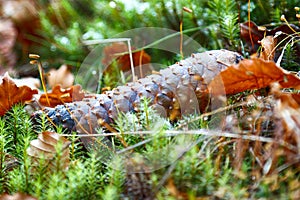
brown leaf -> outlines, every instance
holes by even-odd
[[[257,51],[253,48],[258,45],[258,41],[260,41],[264,36],[264,31],[261,30],[254,22],[250,21],[251,22],[245,22],[240,24],[240,28],[241,38],[245,40],[248,44],[252,46],[252,50],[253,51]],[[251,45],[255,45],[253,46]]]
[[[281,34],[276,37],[277,39],[277,43],[279,44],[285,39],[296,32],[300,32],[300,27],[297,26],[293,24],[289,24],[289,27],[287,24],[283,24],[272,29],[268,29],[265,27],[257,26],[254,22],[250,21],[250,25],[249,27],[249,22],[245,22],[240,24],[241,38],[249,45],[251,49],[251,53],[255,53],[260,45],[259,42],[260,41],[266,36],[275,36],[279,32],[283,33]],[[297,55],[300,55],[300,51],[298,46],[297,51]],[[285,42],[282,44],[285,45]],[[252,37],[252,42],[251,40]]]
[[[272,173],[278,165],[278,161],[281,157],[285,157],[284,162],[288,165],[295,162],[295,158],[299,156],[300,150],[300,139],[299,135],[300,131],[300,94],[287,92],[282,92],[278,83],[274,83],[276,84],[272,84],[271,92],[274,96],[274,112],[276,128],[274,131],[274,137],[276,141],[283,141],[290,146],[281,146],[276,143],[272,144],[272,148],[270,148],[268,154],[269,154],[267,162],[268,165],[264,173]]]
[[[22,59],[24,63],[30,52],[33,52],[37,50],[37,47],[41,47],[41,41],[47,40],[41,32],[41,22],[39,12],[43,10],[44,12],[49,6],[40,6],[36,0],[10,0],[8,1],[0,1],[0,7],[2,11],[3,17],[12,20],[14,24],[13,24],[17,31],[17,40],[18,48],[22,48],[18,52],[19,58],[14,60]],[[35,38],[34,40],[31,38]]]
[[[180,199],[185,200],[190,199],[189,196],[189,194],[184,192],[181,192],[176,186],[173,179],[171,179],[173,178],[169,179],[167,183],[166,188],[171,195],[177,199]],[[192,199],[199,200],[207,200],[213,198],[208,196],[206,196],[208,197],[205,196],[201,197],[195,197]]]
[[[10,20],[4,19],[0,19],[0,68],[0,75],[9,70],[12,70],[12,68],[15,64],[16,60],[16,56],[13,50],[16,41],[17,35],[17,31],[12,21]]]
[[[246,90],[263,88],[269,86],[271,83],[278,82],[282,88],[291,88],[300,89],[300,80],[298,77],[279,67],[273,62],[268,62],[261,59],[253,59],[251,60],[245,59],[238,64],[227,68],[223,71],[217,76],[209,83],[209,87],[210,91],[214,94],[233,94],[245,91]]]
[[[0,196],[0,200],[36,200],[38,199],[34,197],[29,195],[18,192],[18,193],[13,194],[15,195],[3,194]]]
[[[61,163],[63,163],[63,167],[64,169],[68,167],[69,161],[69,150],[68,145],[70,144],[68,140],[65,138],[54,132],[50,132],[46,131],[38,135],[38,139],[32,140],[28,149],[27,150],[28,155],[32,157],[33,162],[32,164],[33,166],[37,166],[39,165],[39,161],[40,159],[44,159],[50,163],[50,166],[55,166],[56,163],[53,162],[53,158],[54,158],[57,152],[56,151],[56,146],[58,142],[62,142],[62,151]]]
[[[62,65],[59,69],[55,70],[56,69],[51,69],[49,72],[49,76],[47,76],[48,85],[51,87],[53,87],[59,84],[60,84],[62,88],[67,88],[72,86],[74,81],[74,76],[69,69],[67,65]]]
[[[85,95],[82,91],[80,85],[76,85],[71,87],[67,89],[62,89],[60,85],[56,85],[56,86],[52,88],[52,92],[51,93],[47,93],[50,104],[49,106],[47,100],[47,99],[45,94],[42,94],[39,100],[40,103],[44,106],[54,107],[61,104],[68,103],[76,101],[79,101],[83,99]]]
[[[1,6],[2,6],[3,15],[8,18],[11,18],[16,24],[20,24],[20,26],[31,26],[28,24],[23,24],[21,23],[33,21],[33,19],[38,17],[38,8],[36,5],[34,0],[15,0],[11,1],[3,1]],[[14,12],[11,11],[13,10]]]
[[[125,43],[121,42],[117,42],[119,43],[114,43],[104,48],[103,52],[104,56],[104,58],[102,61],[103,64],[109,68],[105,69],[105,73],[109,73],[111,70],[111,65],[114,59],[117,61],[118,68],[123,71],[127,71],[131,69],[130,61],[130,57],[128,53],[124,55],[120,55],[120,54],[128,52],[128,47]],[[150,63],[151,59],[151,58],[144,50],[132,53],[133,63],[134,66],[137,66],[145,64]],[[134,50],[134,48],[131,49]]]
[[[184,193],[179,191],[176,186],[173,179],[169,179],[167,183],[166,187],[169,193],[173,196],[180,199],[188,199],[188,194]]]
[[[104,59],[103,57],[102,62],[102,64],[106,66],[110,65],[114,59],[115,59],[119,56],[115,54],[117,54],[125,52],[128,52],[128,48],[126,44],[122,42],[117,42],[105,47],[103,50]]]
[[[14,82],[9,76],[8,74],[5,74],[1,81],[0,82],[1,83],[0,88],[0,116],[2,116],[14,105],[18,103],[24,103],[27,101],[31,100],[33,96],[33,94],[37,94],[38,92],[37,90],[33,90],[30,88],[26,86],[18,87]]]
[[[141,51],[140,51],[132,53],[133,61],[133,65],[136,66],[142,65],[145,64],[150,63],[151,57],[143,50]],[[126,71],[130,70],[130,58],[129,54],[127,54],[122,56],[121,56],[117,58],[117,61],[120,67],[121,66],[121,71]],[[141,63],[140,62],[140,57],[142,57],[141,59]]]
[[[276,38],[275,38],[272,36],[267,36],[260,41],[262,47],[262,51],[260,55],[260,58],[267,61],[271,61],[274,60],[275,54],[275,50],[277,42],[276,43]]]

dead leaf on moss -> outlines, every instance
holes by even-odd
[[[0,200],[36,200],[38,199],[34,197],[23,193],[17,192],[19,193],[15,193],[14,195],[4,194],[3,193],[0,197]]]
[[[259,46],[259,41],[260,41],[266,36],[276,36],[278,44],[289,36],[295,33],[296,32],[300,32],[300,27],[297,26],[293,24],[286,25],[288,24],[283,24],[272,29],[268,29],[267,27],[257,26],[254,22],[250,21],[250,23],[248,22],[241,23],[240,26],[241,38],[250,46],[251,52],[251,53],[255,53],[260,45]],[[300,55],[300,52],[298,48],[296,48],[297,55]],[[282,34],[277,34],[280,33]],[[284,42],[283,45],[285,44]]]
[[[275,50],[277,42],[276,43],[277,39],[272,36],[267,36],[261,40],[262,51],[260,55],[260,58],[267,61],[273,61],[275,56]]]
[[[38,93],[38,91],[25,86],[18,87],[15,83],[9,76],[8,74],[5,74],[0,82],[0,116],[2,116],[14,105],[18,103],[24,103],[32,99],[33,95]]]
[[[190,199],[189,196],[189,194],[184,192],[179,191],[179,190],[176,186],[173,179],[171,179],[173,178],[169,179],[167,183],[166,188],[171,195],[177,199],[180,199],[185,200]],[[192,199],[199,200],[207,200],[212,198],[208,196],[204,196],[202,197],[195,197]]]
[[[70,143],[66,138],[59,135],[58,133],[45,131],[38,135],[38,139],[32,140],[28,149],[27,150],[28,155],[32,158],[33,164],[32,162],[32,166],[38,166],[40,162],[39,161],[40,159],[44,159],[49,163],[47,163],[50,168],[56,165],[58,163],[53,162],[53,158],[54,158],[57,152],[56,151],[56,145],[60,142],[62,142],[62,157],[60,158],[62,166],[55,166],[58,167],[62,167],[62,169],[66,169],[68,167],[69,163],[69,149],[68,147]]]
[[[274,97],[273,103],[274,107],[273,110],[273,114],[275,117],[274,122],[276,126],[276,129],[274,129],[274,139],[277,141],[283,141],[286,145],[283,146],[277,143],[273,143],[270,148],[266,148],[265,157],[263,169],[264,174],[270,174],[274,172],[278,166],[278,160],[282,158],[284,162],[283,165],[293,165],[299,163],[296,158],[299,157],[300,151],[300,94],[288,92],[284,92],[280,90],[280,86],[277,82],[271,85],[271,93]]]
[[[278,82],[282,88],[291,88],[300,89],[300,80],[298,77],[279,67],[273,62],[265,61],[261,59],[245,59],[238,64],[227,68],[214,78],[209,84],[209,89],[211,93],[219,95],[220,94],[234,94],[248,90],[264,88],[270,85],[271,83]]]
[[[272,85],[272,92],[277,100],[277,103],[275,109],[276,114],[282,119],[283,124],[282,128],[286,129],[285,130],[283,134],[287,134],[291,132],[293,132],[299,152],[300,154],[300,100],[300,95],[299,93],[295,93],[285,92],[280,91],[279,86],[276,86]]]
[[[51,93],[47,93],[49,99],[50,105],[48,103],[45,94],[42,94],[39,100],[39,101],[43,106],[54,107],[61,104],[68,103],[76,101],[79,101],[83,99],[85,95],[82,91],[80,85],[76,85],[71,87],[67,89],[62,89],[60,85],[56,85],[56,86],[52,88],[52,92]]]
[[[71,72],[67,65],[62,65],[59,69],[55,70],[56,69],[52,69],[49,71],[49,75],[47,77],[47,81],[49,86],[52,87],[56,86],[56,85],[60,84],[62,88],[67,88],[72,86],[74,81],[74,76]]]

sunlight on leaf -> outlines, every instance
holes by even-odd
[[[254,59],[250,60],[246,59],[240,62],[239,64],[229,67],[223,71],[210,82],[209,87],[210,91],[214,94],[223,94],[225,89],[225,94],[234,94],[248,90],[264,88],[270,85],[271,83],[278,82],[282,88],[291,88],[300,89],[300,80],[298,77],[279,67],[273,62],[268,62],[261,59]]]
[[[14,105],[18,103],[24,103],[32,99],[33,95],[38,93],[38,91],[25,86],[18,87],[14,82],[9,76],[8,74],[5,74],[0,83],[1,83],[0,88],[0,116],[2,116]]]
[[[39,100],[40,103],[45,106],[56,107],[54,106],[58,105],[65,103],[68,103],[76,101],[79,101],[83,99],[85,95],[82,91],[80,85],[76,85],[71,87],[67,89],[62,89],[60,85],[56,85],[56,86],[52,88],[52,92],[50,93],[48,93],[47,92],[50,103],[50,105],[49,106],[47,102],[46,95],[44,94],[42,94]]]

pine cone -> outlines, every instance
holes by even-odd
[[[165,109],[168,116],[173,120],[179,117],[183,114],[195,113],[195,105],[203,112],[207,109],[209,102],[209,94],[205,91],[209,82],[224,69],[228,66],[236,64],[243,58],[238,53],[226,50],[213,50],[205,52],[193,54],[188,58],[166,68],[157,73],[150,75],[135,82],[128,83],[124,86],[119,86],[111,91],[107,91],[103,94],[99,94],[91,95],[81,101],[60,105],[54,108],[45,108],[44,111],[55,124],[61,124],[69,130],[75,130],[80,133],[96,133],[95,129],[105,123],[112,124],[117,117],[119,112],[139,112],[140,105],[142,97],[150,98],[150,103],[154,108]],[[41,115],[42,111],[38,111],[33,116],[34,119]]]
[[[124,196],[131,200],[151,200],[155,199],[154,189],[152,184],[151,181],[151,174],[148,168],[143,161],[140,161],[128,158],[128,159],[125,163],[126,175],[124,187],[125,191]]]

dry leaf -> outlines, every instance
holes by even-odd
[[[55,166],[56,163],[53,162],[53,158],[55,157],[57,152],[55,148],[58,143],[58,142],[62,142],[62,157],[60,158],[61,162],[64,165],[60,166],[64,169],[68,168],[69,162],[69,149],[68,147],[70,143],[67,139],[54,132],[44,132],[38,135],[38,139],[32,140],[28,149],[27,150],[28,155],[32,157],[33,162],[32,164],[33,166],[37,166],[39,165],[39,161],[40,159],[44,159],[49,162],[49,166]]]
[[[189,196],[189,194],[184,192],[181,192],[176,186],[173,179],[171,179],[173,178],[169,179],[167,183],[166,188],[171,195],[177,199],[187,200],[190,199]],[[199,200],[207,200],[213,198],[211,197],[210,197],[206,196],[208,197],[202,196],[204,197],[196,197],[192,199]]]
[[[7,71],[12,69],[16,61],[16,56],[13,50],[16,41],[17,35],[17,31],[12,21],[10,20],[4,19],[0,19],[0,68],[0,74],[2,74]]]
[[[60,84],[62,88],[67,88],[72,86],[74,81],[74,76],[69,69],[67,65],[62,65],[59,69],[55,70],[56,69],[51,69],[49,72],[49,76],[47,76],[48,85],[51,87],[53,87],[59,84]]]
[[[272,36],[267,36],[261,40],[262,52],[260,54],[260,58],[267,61],[271,61],[274,60],[275,54],[275,50],[277,42],[276,43],[276,38],[275,38]]]
[[[179,191],[176,186],[173,179],[169,179],[167,183],[167,186],[166,187],[169,193],[174,197],[181,199],[188,199],[188,195]]]
[[[1,7],[2,5],[3,14],[5,17],[13,19],[17,24],[18,24],[31,21],[35,18],[38,17],[38,8],[35,4],[35,1],[33,0],[15,0],[11,1],[3,1]],[[14,12],[11,11],[13,10]]]
[[[259,44],[258,43],[264,36],[264,31],[260,30],[256,24],[254,22],[250,21],[251,22],[245,22],[240,24],[240,26],[241,38],[245,40],[251,47],[252,54],[254,52],[255,52]]]
[[[71,87],[67,89],[62,89],[60,85],[56,85],[56,86],[52,88],[52,92],[51,93],[47,93],[50,104],[49,106],[48,103],[48,102],[45,94],[42,94],[39,100],[40,103],[44,106],[54,107],[61,104],[68,103],[76,101],[79,101],[83,99],[85,95],[82,91],[80,85],[76,85]]]
[[[298,149],[298,153],[300,153],[300,94],[298,93],[288,93],[282,92],[278,89],[276,88],[280,88],[278,86],[272,87],[272,92],[277,100],[277,103],[275,107],[275,112],[277,116],[281,119],[282,126],[280,127],[284,129],[284,131],[278,135],[285,135],[285,138],[287,138],[289,133],[292,137],[293,137],[294,141],[286,141],[292,144],[296,144]]]
[[[108,73],[112,70],[110,65],[112,64],[113,60],[117,61],[118,68],[123,71],[127,71],[131,69],[130,61],[130,57],[128,53],[124,55],[120,55],[120,54],[128,52],[128,47],[125,43],[121,42],[117,42],[119,43],[114,43],[104,48],[103,52],[104,58],[102,61],[103,65],[107,67],[104,72],[104,73]],[[144,50],[132,53],[133,63],[134,67],[135,66],[143,65],[151,62],[151,58]],[[134,48],[131,49],[134,50]]]
[[[33,0],[11,0],[7,1],[0,1],[0,7],[2,7],[3,15],[4,17],[12,20],[18,32],[17,35],[18,45],[21,45],[22,49],[22,56],[23,60],[27,56],[29,52],[36,50],[36,46],[41,44],[37,43],[39,42],[34,42],[30,36],[34,36],[36,38],[42,39],[40,31],[41,27],[40,19],[39,18],[39,14],[40,6],[37,6],[37,1]]]
[[[24,77],[26,78],[16,79],[12,79],[18,87],[25,86],[27,86],[31,88],[32,89],[36,89],[40,88],[41,84],[40,85],[40,80],[38,78],[28,77]]]
[[[276,37],[277,38],[277,42],[279,45],[282,41],[296,32],[300,32],[300,27],[297,26],[293,24],[286,25],[288,24],[283,24],[273,29],[268,29],[265,27],[257,26],[254,22],[250,21],[250,25],[249,27],[249,22],[245,22],[241,24],[240,23],[241,38],[250,46],[251,52],[251,53],[255,53],[257,50],[259,46],[259,41],[260,41],[266,36],[273,36],[277,35]],[[299,56],[300,52],[299,48],[296,48],[297,55]],[[279,36],[278,33],[282,33],[283,34],[279,34]],[[284,41],[283,46],[285,43]]]
[[[282,88],[291,88],[300,89],[300,80],[298,77],[279,67],[273,62],[268,62],[261,59],[254,59],[250,60],[246,59],[240,62],[239,64],[229,67],[224,70],[210,82],[209,87],[210,91],[214,94],[233,94],[245,91],[245,90],[256,89],[264,88],[270,85],[271,83],[278,82]]]
[[[38,199],[34,197],[29,195],[18,192],[18,193],[13,194],[15,195],[4,194],[0,196],[0,200],[36,200]]]
[[[119,56],[115,54],[117,54],[125,52],[128,52],[128,47],[125,43],[121,42],[117,42],[112,44],[108,46],[107,46],[103,49],[103,53],[104,57],[102,60],[102,64],[106,66],[110,65],[114,59],[115,59]]]
[[[14,105],[18,103],[24,103],[27,101],[31,100],[33,96],[33,94],[37,94],[38,92],[37,90],[33,90],[30,88],[26,86],[18,87],[14,82],[9,76],[10,75],[6,74],[4,76],[0,82],[0,116],[2,116]]]
[[[286,145],[282,146],[277,143],[273,143],[266,154],[270,156],[265,157],[264,173],[269,174],[273,172],[278,166],[278,160],[283,157],[284,163],[288,165],[295,162],[295,158],[299,156],[300,150],[300,94],[296,93],[282,92],[278,83],[274,83],[276,84],[272,84],[271,91],[275,99],[274,102],[274,112],[273,114],[275,117],[274,123],[276,124],[276,128],[274,131],[274,139],[277,141],[284,141]]]

